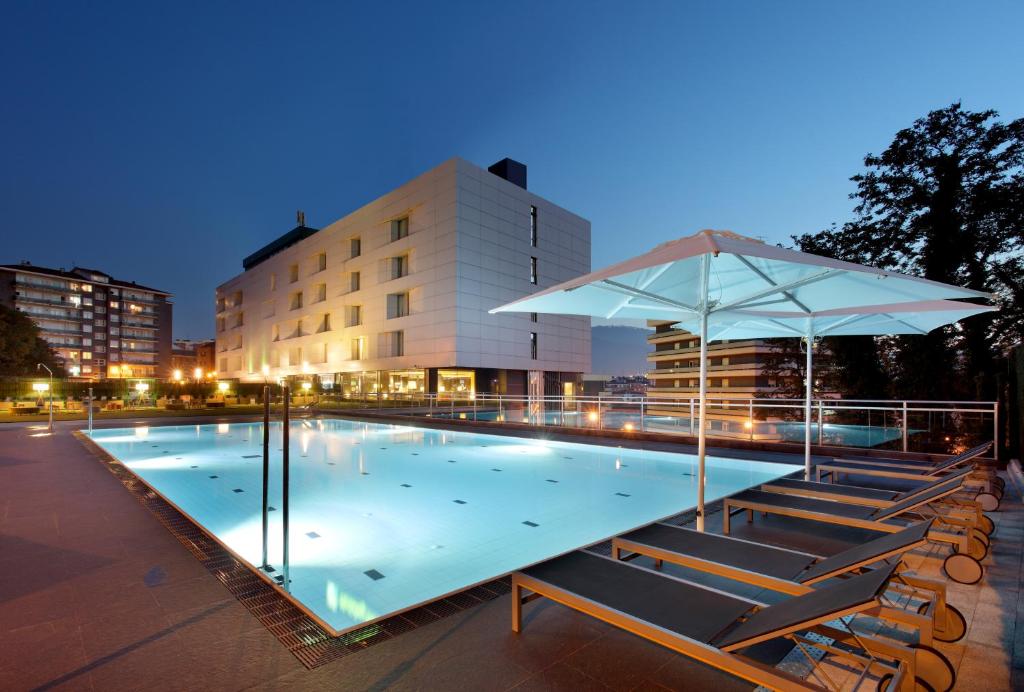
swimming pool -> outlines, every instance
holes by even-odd
[[[293,422],[290,429],[290,593],[329,627],[338,633],[690,508],[696,505],[696,456],[332,419]],[[252,565],[260,564],[262,544],[262,426],[259,422],[96,430],[91,439]],[[710,501],[797,470],[798,466],[707,457],[706,500]],[[270,563],[281,569],[281,424],[271,428]]]

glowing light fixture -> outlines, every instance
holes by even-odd
[[[44,382],[45,383],[33,383],[32,389],[37,392],[45,392],[49,390],[49,384]]]
[[[598,421],[598,415],[596,411],[592,411],[588,413],[588,421],[593,423]]]
[[[219,382],[218,385],[218,390],[223,393],[223,392],[227,392],[229,388],[229,383],[227,382]]]
[[[748,420],[744,421],[744,429],[746,430],[750,430],[753,428],[753,424],[751,420]]]
[[[194,372],[193,373],[195,379],[201,379],[203,375],[203,371],[202,368],[195,368]]]
[[[630,432],[634,430],[634,426],[632,422],[628,422],[624,423],[623,428],[625,431]]]
[[[140,394],[148,391],[150,387],[148,383],[143,382],[139,382],[135,384],[135,388]]]
[[[312,388],[312,383],[308,381],[305,381],[301,383],[301,385],[302,389],[307,392]]]
[[[173,372],[173,379],[179,382],[182,378],[182,371],[179,369],[175,369]]]

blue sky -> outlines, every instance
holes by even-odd
[[[316,227],[330,222],[455,154],[485,166],[507,155],[529,164],[530,189],[592,220],[595,268],[701,228],[726,228],[776,241],[850,218],[849,177],[860,169],[863,154],[882,150],[895,132],[930,110],[960,99],[968,109],[995,108],[1006,119],[1024,116],[1024,4],[1019,2],[817,3],[812,2],[478,3],[301,3],[283,12],[281,3],[4,3],[0,40],[0,263],[25,259],[52,266],[88,265],[176,294],[176,336],[213,336],[213,287],[240,271],[240,258],[292,227],[296,208]]]

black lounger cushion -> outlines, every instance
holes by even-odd
[[[843,612],[870,604],[883,592],[895,566],[871,571],[827,586],[762,609],[742,623],[711,643],[720,648],[741,644],[767,634],[783,634],[801,630],[813,623],[825,621]]]
[[[806,511],[837,516],[847,518],[873,520],[876,508],[842,503],[833,501],[772,493],[756,490],[747,490],[728,498],[740,501],[754,502],[772,507]]]
[[[944,480],[930,488],[927,492],[918,493],[886,508],[881,508],[876,511],[873,518],[879,520],[895,516],[918,507],[958,489],[963,485],[963,477],[958,476]]]
[[[749,601],[688,583],[622,562],[580,551],[576,551],[521,570],[523,574],[648,623],[653,624],[699,642],[706,643],[719,634],[752,608]]]
[[[677,553],[791,581],[814,561],[809,556],[774,547],[745,542],[724,536],[661,524],[654,524],[623,535],[623,539]]]
[[[891,501],[896,498],[897,493],[890,490],[883,490],[858,486],[816,482],[793,479],[778,479],[764,485],[791,489],[816,492],[829,492],[855,498],[862,498],[870,500]]]
[[[906,550],[925,539],[933,521],[929,520],[911,525],[898,532],[884,535],[827,558],[810,567],[798,577],[796,581],[805,582],[826,576],[847,572],[852,566],[860,564],[874,557],[884,555],[901,549]]]

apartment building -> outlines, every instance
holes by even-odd
[[[762,340],[724,340],[708,343],[708,396],[718,399],[742,399],[759,398],[779,393],[780,384],[770,365],[779,353],[769,342]],[[648,324],[656,329],[646,339],[652,347],[647,358],[651,366],[647,376],[650,381],[648,395],[652,398],[686,398],[697,396],[699,392],[700,340],[699,336],[675,327],[674,323],[652,321]]]
[[[219,376],[244,381],[316,376],[324,386],[349,396],[435,392],[442,396],[475,392],[573,393],[579,375],[590,368],[590,326],[588,318],[522,314],[488,315],[489,309],[590,271],[590,222],[527,190],[526,165],[506,159],[485,170],[455,157],[322,229],[300,225],[243,260],[243,272],[216,288],[216,353]]]
[[[41,335],[63,362],[70,376],[90,380],[113,378],[146,378],[163,377],[171,356],[172,304],[168,292],[113,278],[105,272],[79,267],[70,270],[46,268],[24,262],[13,265],[0,265],[0,302],[30,316],[40,329]]]

